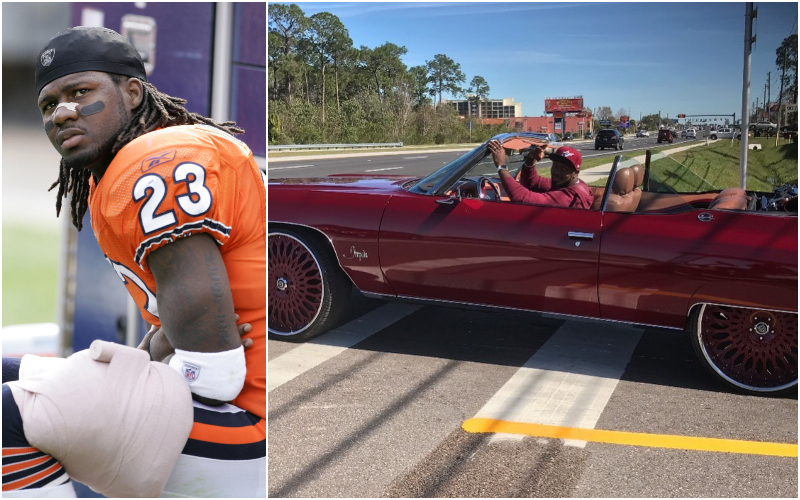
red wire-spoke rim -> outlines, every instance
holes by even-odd
[[[798,327],[796,314],[754,309],[709,304],[704,307],[700,320],[699,339],[706,357],[723,377],[740,387],[752,390],[776,390],[796,384],[798,363]]]
[[[319,314],[323,299],[323,279],[319,265],[311,250],[299,240],[287,234],[270,234],[268,244],[269,324],[269,331],[278,334],[295,334],[301,332],[310,326]]]

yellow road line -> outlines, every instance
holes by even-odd
[[[798,458],[798,444],[777,443],[672,435],[637,433],[629,432],[564,427],[540,424],[512,422],[483,418],[472,418],[462,424],[463,430],[473,433],[502,433],[526,435],[540,437],[578,440],[592,442],[637,446],[719,452],[777,456]]]

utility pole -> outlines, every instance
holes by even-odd
[[[743,80],[742,99],[742,124],[741,131],[742,135],[741,144],[740,167],[740,188],[746,189],[746,180],[747,160],[749,119],[748,104],[750,100],[750,67],[751,61],[752,45],[755,39],[752,35],[753,20],[757,15],[757,11],[754,11],[753,2],[747,2],[746,7],[744,49]]]
[[[771,76],[771,72],[768,72],[767,85],[767,97],[765,102],[767,103],[767,113],[768,121],[771,122],[771,84],[770,80]]]
[[[762,101],[765,111],[766,111],[767,101],[766,97],[767,95],[767,85],[765,82],[764,89],[764,97]],[[762,112],[761,115],[762,120],[765,113],[765,112]],[[761,120],[756,120],[759,121]]]
[[[778,112],[778,117],[776,125],[777,125],[778,129],[776,133],[776,139],[775,146],[778,147],[778,139],[780,135],[781,120],[783,89],[785,73],[786,65],[786,56],[788,51],[784,48],[784,56],[782,66],[781,84],[780,89],[779,95]]]

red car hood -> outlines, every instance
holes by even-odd
[[[282,187],[291,189],[292,187],[328,190],[333,189],[337,190],[370,191],[379,191],[393,192],[398,190],[405,183],[418,177],[409,176],[394,176],[390,175],[378,176],[371,176],[352,174],[342,174],[323,177],[268,179],[268,188]]]

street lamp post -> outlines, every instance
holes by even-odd
[[[745,32],[744,47],[743,81],[742,98],[741,150],[740,159],[740,188],[746,189],[746,180],[748,141],[749,117],[748,105],[750,98],[750,73],[751,53],[753,40],[752,33],[752,21],[754,17],[753,2],[747,2],[746,7]]]

